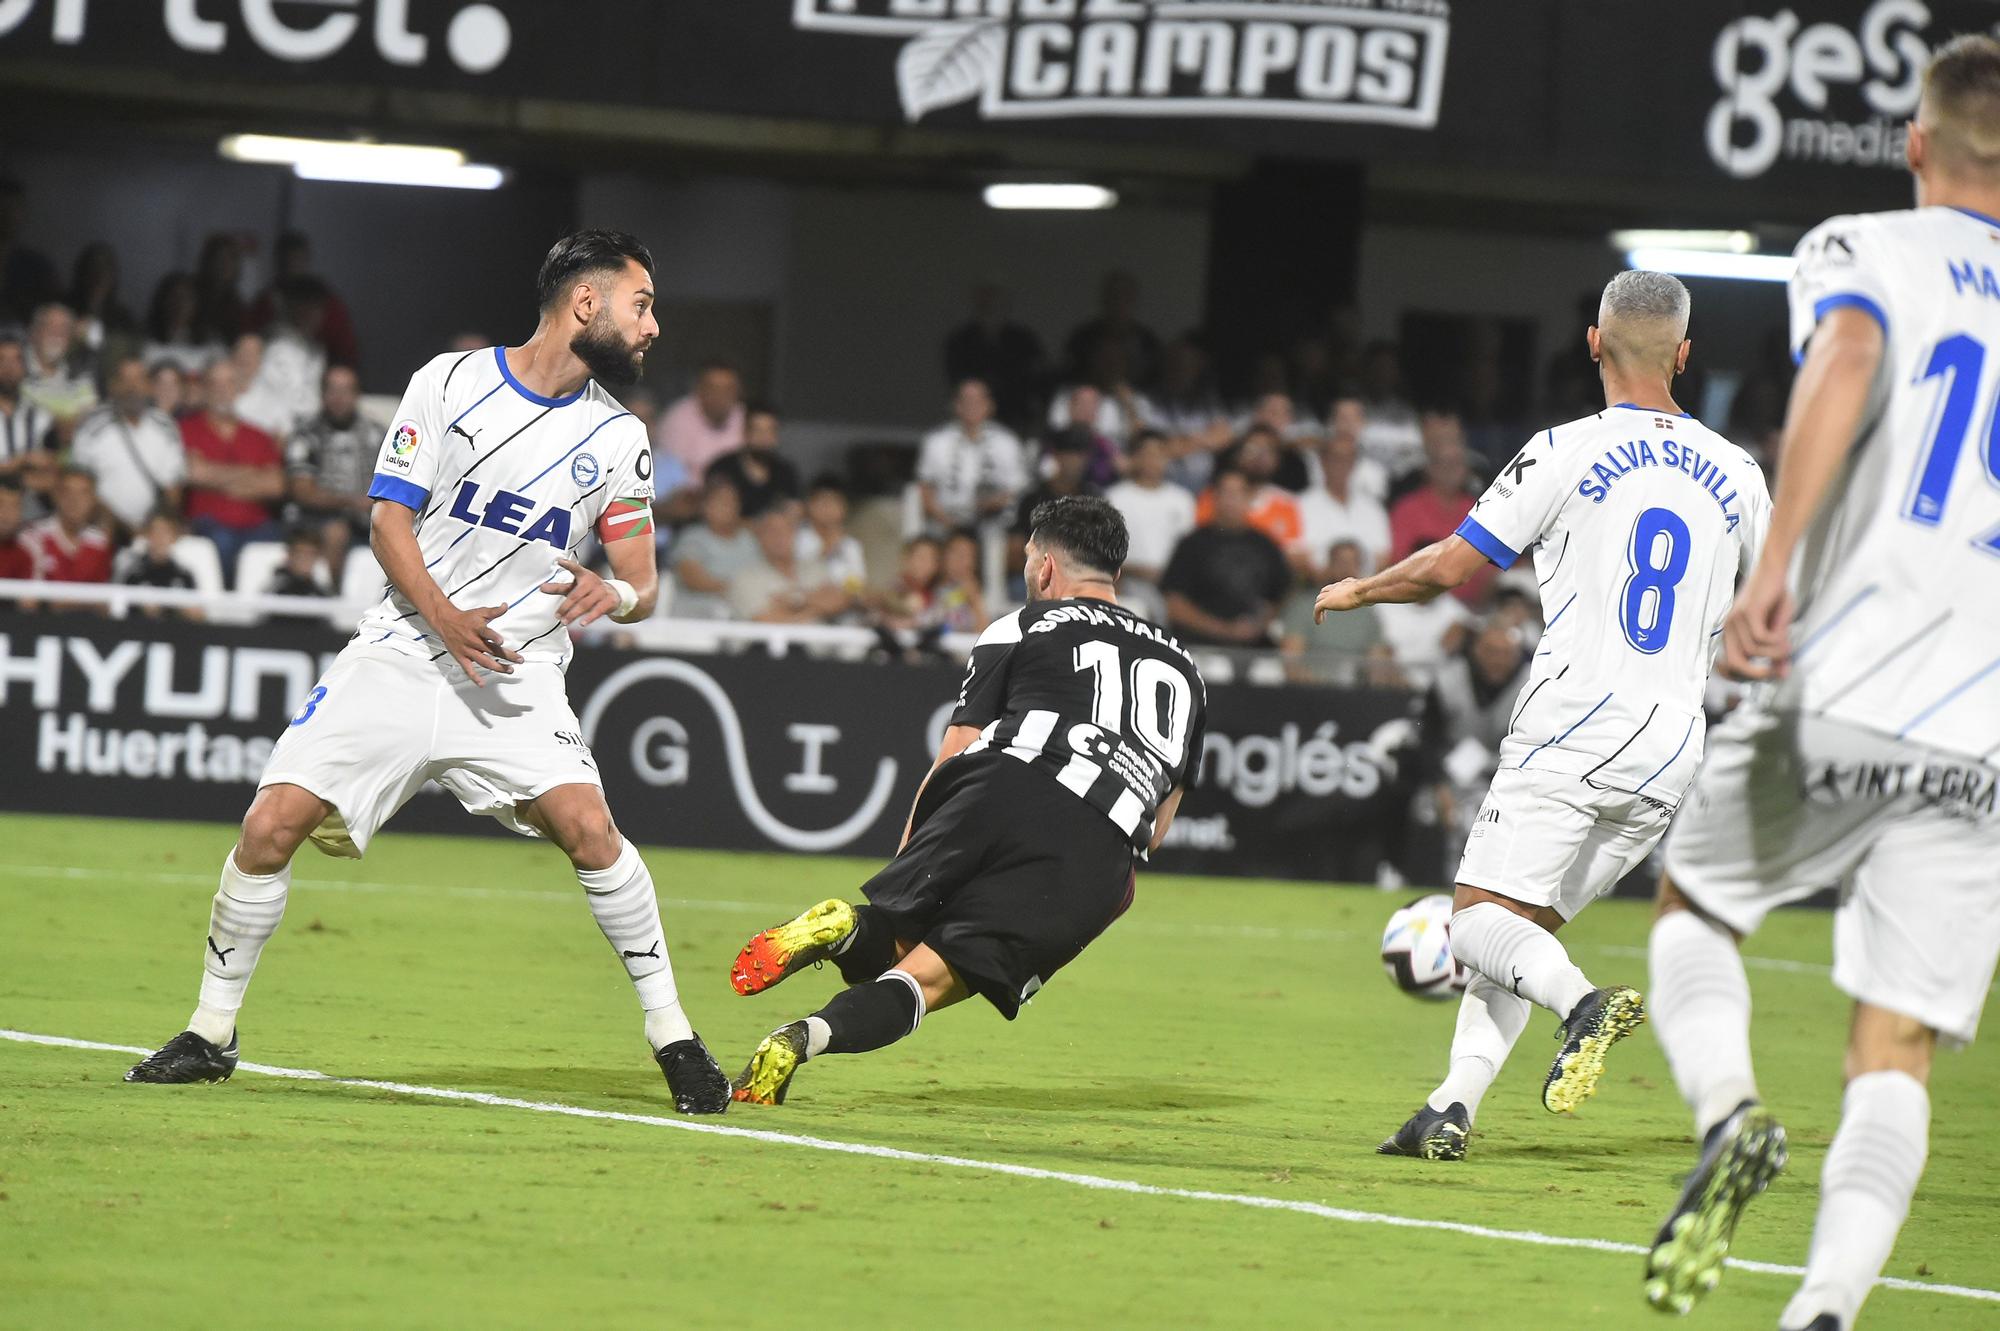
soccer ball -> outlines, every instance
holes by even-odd
[[[1395,911],[1384,930],[1380,954],[1387,975],[1402,991],[1426,1000],[1445,1001],[1463,992],[1471,975],[1452,955],[1449,938],[1449,922],[1452,912],[1452,898],[1443,894],[1431,894],[1418,899]]]

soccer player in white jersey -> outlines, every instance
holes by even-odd
[[[1918,207],[1904,211],[1832,218],[1802,240],[1791,285],[1792,341],[1804,357],[1789,406],[1771,537],[1726,623],[1726,670],[1768,682],[1722,726],[1667,850],[1667,875],[1650,949],[1658,1035],[1703,1139],[1703,1152],[1650,1255],[1646,1294],[1657,1306],[1682,1311],[1716,1282],[1741,1209],[1784,1163],[1783,1129],[1760,1103],[1749,1051],[1750,994],[1736,944],[1775,906],[1837,883],[1833,982],[1854,999],[1840,1127],[1827,1154],[1805,1281],[1780,1318],[1786,1331],[1848,1331],[1891,1250],[1925,1164],[1930,1112],[1927,1081],[1936,1044],[1961,1045],[1973,1038],[2000,952],[2000,770],[2000,276],[2000,43],[1981,35],[1947,44],[1930,65],[1906,146]]]
[[[1364,605],[1428,600],[1467,581],[1487,560],[1505,570],[1532,548],[1547,626],[1459,868],[1451,931],[1453,955],[1475,974],[1462,1000],[1446,1079],[1379,1151],[1435,1159],[1462,1160],[1478,1105],[1538,1003],[1561,1017],[1560,1049],[1543,1086],[1543,1105],[1554,1113],[1571,1110],[1594,1092],[1608,1049],[1645,1020],[1641,995],[1627,987],[1596,987],[1568,957],[1556,931],[1650,854],[1696,770],[1704,745],[1703,695],[1737,577],[1760,544],[1770,510],[1765,481],[1750,455],[1680,411],[1671,384],[1688,362],[1689,293],[1673,276],[1633,270],[1608,283],[1586,342],[1604,381],[1606,410],[1542,432],[1504,467],[1456,533],[1380,573],[1327,586],[1316,602],[1317,615]]]
[[[650,876],[636,849],[619,835],[563,684],[572,628],[606,615],[625,623],[650,615],[658,592],[651,524],[652,460],[645,428],[598,384],[634,382],[657,333],[650,252],[632,236],[596,229],[570,235],[553,246],[539,272],[540,324],[526,344],[438,357],[414,375],[375,465],[371,543],[390,588],[300,707],[273,750],[212,904],[199,1002],[186,1030],[126,1074],[129,1082],[185,1082],[226,1080],[238,1062],[237,1016],[259,955],[285,911],[292,857],[308,837],[326,854],[359,858],[378,829],[427,781],[436,780],[473,812],[492,815],[521,834],[548,838],[570,858],[590,909],[638,991],[647,1039],[682,1113],[722,1113],[730,1087],[681,1009]],[[578,545],[595,530],[615,576],[607,580],[574,561]]]

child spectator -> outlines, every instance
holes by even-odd
[[[331,591],[321,579],[319,571],[323,555],[320,533],[309,527],[298,527],[289,531],[286,537],[286,559],[264,592],[271,595],[320,598],[330,597]],[[288,613],[268,616],[266,622],[311,624],[324,622],[320,615]]]
[[[951,534],[944,543],[941,559],[941,571],[936,587],[934,618],[948,632],[980,633],[992,619],[986,608],[979,570],[981,547],[978,537],[970,531],[961,530]]]
[[[53,496],[54,514],[28,527],[20,540],[30,555],[35,580],[54,582],[103,583],[110,581],[112,569],[112,545],[106,533],[91,522],[100,505],[91,473],[72,467],[64,467],[57,476]],[[51,609],[98,607],[51,605]]]
[[[852,597],[860,597],[867,583],[867,571],[862,544],[847,529],[849,506],[845,488],[837,476],[827,472],[816,479],[806,497],[804,508],[806,521],[798,536],[798,555],[803,560],[816,560],[826,568],[830,581]]]
[[[117,580],[121,585],[193,590],[196,585],[192,574],[173,557],[174,544],[183,533],[179,518],[172,509],[161,507],[152,512],[140,526],[140,545],[120,556]],[[200,607],[186,607],[172,613],[180,618],[197,621],[204,617]],[[145,605],[137,608],[141,614],[154,619],[163,617],[163,606]]]

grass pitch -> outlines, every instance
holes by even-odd
[[[1641,1327],[1666,1324],[1642,1304],[1639,1257],[818,1150],[795,1144],[253,1075],[216,1087],[126,1087],[127,1054],[0,1042],[0,1327],[1035,1326]],[[1686,1117],[1649,1032],[1620,1046],[1599,1096],[1570,1120],[1538,1107],[1555,1020],[1539,1012],[1482,1114],[1467,1163],[1438,1166],[1372,1155],[1441,1072],[1454,1008],[1406,999],[1387,983],[1373,954],[1393,899],[1366,890],[1142,876],[1137,906],[1009,1026],[982,1003],[940,1015],[903,1045],[806,1067],[784,1108],[734,1107],[723,1124],[1148,1184],[1563,1236],[1646,1243],[1692,1157]],[[361,865],[301,856],[285,925],[265,954],[243,1018],[245,1060],[629,1114],[672,1115],[627,987],[561,858],[545,844],[386,835]],[[178,1030],[194,1000],[207,902],[230,829],[157,823],[0,817],[0,1028],[149,1047]],[[853,891],[872,866],[851,860],[650,851],[684,1001],[730,1073],[764,1032],[819,1005],[838,980],[829,967],[747,1000],[728,990],[727,964],[746,935],[816,900]],[[1736,1255],[1789,1265],[1803,1261],[1824,1148],[1836,1120],[1846,1005],[1827,980],[1828,917],[1782,912],[1753,943],[1759,1074],[1795,1143],[1792,1170],[1747,1216]],[[1888,1274],[1991,1290],[2000,1285],[1990,1206],[2000,1181],[1983,1112],[2000,1094],[1990,1046],[1939,1059],[1930,1168]],[[1645,907],[1612,901],[1593,908],[1564,935],[1592,977],[1644,985]],[[2000,1305],[1928,1291],[1878,1289],[1863,1318],[1878,1328],[2000,1326]],[[1737,1270],[1689,1326],[1769,1329],[1796,1280]]]

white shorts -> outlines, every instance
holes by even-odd
[[[1833,886],[1842,889],[1834,927],[1834,984],[1857,1000],[1920,1020],[1953,1045],[1973,1038],[2000,954],[2000,815],[1995,812],[2000,769],[1827,720],[1743,707],[1712,732],[1706,759],[1667,849],[1667,870],[1675,886],[1703,911],[1743,935],[1755,930],[1771,909]]]
[[[327,855],[360,858],[374,833],[427,782],[435,779],[470,811],[493,816],[523,835],[540,835],[517,817],[516,806],[562,784],[602,785],[566,693],[563,671],[553,663],[516,664],[513,675],[487,676],[483,687],[473,684],[449,657],[435,662],[354,642],[344,649],[296,712],[272,751],[259,785],[296,784],[334,806],[335,812],[311,836]]]
[[[1658,800],[1593,786],[1575,776],[1505,767],[1496,773],[1469,833],[1456,881],[1531,905],[1552,907],[1567,921],[1604,893],[1647,857],[1666,830],[1673,809]]]

